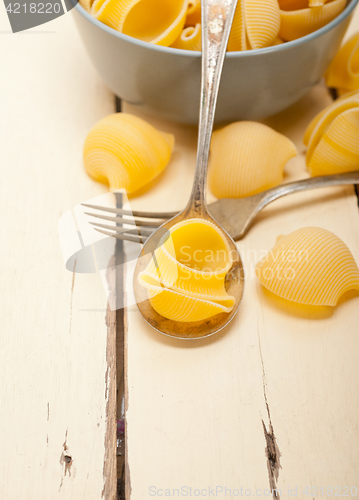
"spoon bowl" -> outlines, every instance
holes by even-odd
[[[244,274],[242,260],[235,244],[233,240],[219,224],[207,213],[207,217],[200,217],[195,213],[189,216],[188,212],[184,211],[162,225],[145,243],[138,258],[134,274],[134,291],[137,304],[140,311],[145,320],[156,330],[168,336],[185,339],[195,339],[207,337],[217,332],[226,326],[236,314],[242,299],[244,288]],[[231,256],[232,264],[226,275],[225,282],[225,288],[227,293],[235,298],[233,308],[229,313],[221,313],[201,321],[191,322],[184,322],[174,321],[166,318],[157,313],[152,307],[148,298],[147,291],[140,283],[138,278],[141,272],[143,272],[153,257],[154,252],[158,247],[163,236],[176,224],[184,220],[195,219],[201,218],[212,223],[219,229],[228,245]]]

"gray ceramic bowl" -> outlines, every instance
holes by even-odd
[[[191,124],[197,123],[198,117],[200,90],[200,52],[188,51],[152,45],[122,34],[96,20],[78,4],[72,11],[79,31],[91,60],[107,85],[114,93],[126,101],[154,114],[180,122]],[[286,108],[298,100],[314,85],[319,81],[338,49],[349,23],[354,8],[359,0],[350,0],[344,11],[330,23],[316,32],[297,40],[269,48],[244,52],[229,52],[225,60],[216,113],[216,122],[233,121],[241,119],[254,120],[272,115]]]

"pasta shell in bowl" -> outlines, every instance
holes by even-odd
[[[95,15],[79,4],[72,11],[78,29],[92,61],[105,82],[116,95],[143,110],[177,122],[192,124],[198,124],[198,104],[200,96],[201,54],[199,50],[200,28],[200,5],[198,1],[166,0],[97,0],[84,3]],[[217,123],[261,119],[279,112],[291,105],[307,93],[322,77],[339,48],[355,6],[359,0],[335,0],[313,8],[332,13],[325,18],[326,24],[313,22],[301,38],[281,32],[280,24],[289,11],[283,9],[295,6],[303,0],[281,0],[278,6],[277,0],[239,0],[223,71],[215,118]],[[100,19],[111,6],[113,1],[117,7],[106,22]],[[310,9],[308,0],[301,9]]]

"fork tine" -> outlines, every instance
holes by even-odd
[[[179,212],[151,212],[135,211],[127,210],[120,208],[113,208],[94,205],[88,204],[83,203],[82,206],[98,210],[105,211],[119,215],[123,215],[128,216],[144,218],[167,219],[174,217]]]
[[[107,231],[105,231],[101,229],[95,228],[95,230],[99,232],[108,236],[114,237],[121,240],[134,242],[137,243],[141,243],[141,244],[145,242],[147,238],[142,238],[141,236],[137,236],[124,234],[114,233]]]
[[[125,228],[123,228],[116,226],[111,225],[92,222],[88,222],[94,226],[112,230],[116,232],[117,233],[124,233],[146,235],[151,235],[154,231],[150,229],[145,227],[133,229]]]
[[[92,213],[88,213],[86,212],[85,214],[93,217],[111,221],[112,222],[137,226],[144,226],[156,228],[160,226],[162,221],[158,221],[153,223],[148,221],[144,221],[131,219],[126,219],[122,217],[116,216],[114,217],[108,216]]]

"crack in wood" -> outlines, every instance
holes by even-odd
[[[67,453],[68,449],[67,443],[68,429],[66,429],[65,435],[65,439],[63,445],[63,450],[59,460],[61,465],[64,466],[64,470],[61,479],[59,490],[60,491],[63,484],[64,478],[67,474],[71,477],[72,468],[73,462],[72,456]]]
[[[265,371],[260,338],[259,329],[257,330],[259,345],[259,350],[262,368],[262,372],[263,392],[269,424],[269,431],[267,428],[262,418],[262,422],[266,444],[265,452],[267,459],[267,465],[270,488],[274,500],[280,500],[280,495],[277,487],[277,483],[279,475],[279,469],[281,468],[280,459],[281,454],[277,442],[272,423],[267,394],[267,387]]]

